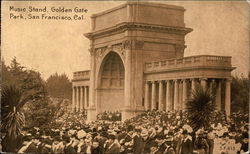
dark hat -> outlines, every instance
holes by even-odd
[[[132,125],[128,125],[127,130],[128,132],[133,131],[134,127]]]
[[[229,133],[227,132],[223,133],[223,136],[221,137],[229,137]]]
[[[115,135],[111,134],[109,135],[109,139],[114,140],[116,139]]]
[[[70,137],[67,135],[63,135],[62,138],[63,140],[69,143],[70,141]]]
[[[174,132],[170,131],[168,132],[168,136],[173,136],[174,134]]]
[[[242,133],[242,137],[243,139],[248,138],[249,138],[249,134],[247,132],[243,132],[245,133]]]
[[[160,134],[160,135],[155,136],[158,138],[156,139],[162,139],[160,140],[167,138],[165,136]]]
[[[185,130],[183,130],[182,134],[184,134],[184,135],[188,134],[188,132],[185,128]]]
[[[59,135],[53,137],[55,141],[60,141],[61,139]]]

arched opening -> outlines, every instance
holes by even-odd
[[[109,52],[111,53],[107,54],[102,63],[100,70],[99,77],[98,91],[99,101],[98,99],[99,112],[110,111],[118,111],[123,107],[124,103],[124,76],[125,78],[124,70],[125,72],[124,66],[122,60],[118,54],[114,52]]]

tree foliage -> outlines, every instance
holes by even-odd
[[[23,105],[24,105],[24,99],[21,90],[12,85],[8,86],[4,86],[1,97],[1,131],[4,135],[4,138],[2,135],[2,138],[5,142],[10,144],[4,144],[3,146],[3,150],[6,151],[10,152],[14,152],[14,149],[17,143],[16,141],[17,139],[21,134],[22,127],[24,126],[24,115],[21,110]]]
[[[3,61],[2,63],[3,85],[4,86],[16,85],[14,87],[18,89],[20,91],[21,95],[21,99],[19,103],[20,108],[21,107],[26,106],[22,109],[25,114],[28,110],[27,106],[32,108],[33,110],[34,108],[33,113],[32,111],[31,116],[36,113],[34,111],[38,111],[41,108],[35,108],[36,104],[47,97],[47,93],[45,83],[41,77],[40,73],[36,71],[28,69],[17,62],[15,56],[11,62],[10,66],[6,66]],[[14,98],[10,95],[6,97],[9,99],[13,99]],[[2,107],[0,111],[5,112]],[[9,102],[3,101],[8,104]],[[48,115],[44,115],[45,117]]]
[[[187,103],[187,107],[188,117],[190,124],[195,131],[202,127],[207,128],[209,127],[211,119],[215,110],[214,98],[215,98],[213,94],[211,93],[209,88],[205,89],[202,86],[198,85],[197,85],[195,89],[192,93],[192,97]]]
[[[71,99],[72,91],[72,86],[70,81],[66,75],[67,74],[63,74],[59,75],[56,73],[47,78],[46,85],[48,92],[49,95],[54,98],[60,98]]]
[[[249,81],[249,77],[247,78],[243,76],[240,77],[236,76],[232,78],[231,93],[231,99],[232,103],[231,107],[233,112],[237,112],[239,111],[245,113],[249,113],[249,86],[250,82]]]

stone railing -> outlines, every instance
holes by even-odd
[[[204,55],[200,55],[198,56],[194,56],[186,57],[178,59],[170,59],[158,61],[150,62],[145,63],[145,71],[153,71],[175,69],[187,68],[204,67],[231,67],[231,57],[229,56],[222,56]]]
[[[73,75],[73,80],[89,79],[90,77],[90,70],[85,70],[87,71],[82,71],[74,72]]]

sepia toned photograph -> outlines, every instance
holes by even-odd
[[[249,154],[249,105],[250,65],[249,30],[250,16],[249,12],[250,2],[242,0],[226,1],[163,1],[132,0],[122,1],[65,1],[61,0],[49,1],[15,1],[3,0],[1,4],[1,142],[0,147],[1,153],[81,154]]]

